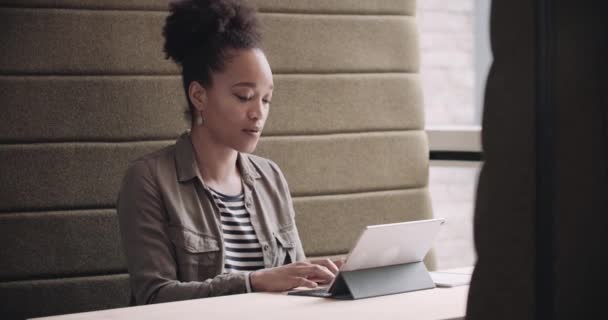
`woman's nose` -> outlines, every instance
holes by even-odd
[[[260,100],[257,100],[251,107],[248,113],[249,118],[255,120],[257,120],[261,118],[263,114],[264,106],[264,102]]]

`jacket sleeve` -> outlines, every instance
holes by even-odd
[[[117,203],[118,218],[122,243],[130,276],[131,291],[137,305],[182,300],[248,292],[249,273],[234,273],[219,275],[213,278],[198,282],[182,282],[177,280],[177,272],[175,250],[168,234],[167,216],[157,182],[145,160],[139,160],[128,170],[122,184]]]

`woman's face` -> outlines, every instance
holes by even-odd
[[[272,97],[273,85],[272,73],[268,62],[263,52],[258,49],[243,49],[232,51],[232,58],[227,61],[223,71],[212,75],[212,87],[204,89],[204,101],[201,105],[204,119],[203,129],[215,144],[226,146],[240,152],[250,153],[254,151],[267,118]]]

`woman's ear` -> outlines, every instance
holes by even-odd
[[[200,112],[204,110],[207,102],[206,89],[197,81],[192,81],[189,86],[188,91],[189,98],[195,110]]]

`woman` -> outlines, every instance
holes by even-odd
[[[312,263],[306,262],[294,219],[294,211],[287,184],[278,166],[270,160],[248,154],[255,149],[268,114],[273,90],[272,72],[263,51],[259,48],[260,38],[255,10],[238,0],[189,0],[172,4],[164,29],[166,55],[180,65],[191,118],[191,129],[179,137],[175,144],[136,160],[126,174],[118,199],[118,211],[121,234],[127,258],[134,304],[145,304],[257,291],[283,291],[299,286],[316,287],[318,283],[329,283],[337,271],[336,263],[326,259]]]

